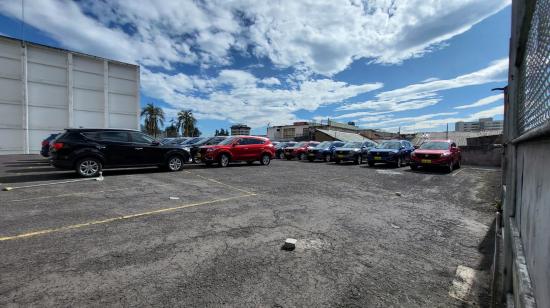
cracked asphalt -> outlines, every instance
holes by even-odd
[[[155,169],[106,171],[104,181],[88,181],[23,188],[0,193],[0,306],[176,306],[193,307],[216,306],[244,307],[453,307],[489,305],[489,272],[492,260],[494,204],[500,185],[500,170],[464,167],[450,174],[433,171],[412,172],[407,168],[374,167],[276,160],[269,166],[234,165],[224,169],[187,165],[184,172],[168,173]],[[0,187],[17,187],[75,179],[74,173],[54,170],[39,155],[0,156]],[[471,268],[478,274],[464,298],[451,297],[449,292],[459,265]],[[298,242],[295,251],[280,250],[285,238],[296,238]]]

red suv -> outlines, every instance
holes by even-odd
[[[249,136],[234,136],[228,138],[216,145],[204,146],[200,147],[198,154],[198,157],[205,165],[210,166],[214,163],[218,163],[219,167],[226,167],[230,162],[241,161],[245,161],[249,164],[251,164],[255,161],[259,161],[263,165],[269,165],[270,161],[275,156],[275,149],[271,142],[268,138]]]
[[[287,160],[290,160],[296,157],[297,158],[301,160],[306,160],[307,158],[308,148],[317,146],[320,142],[312,141],[302,141],[292,147],[288,147],[284,149],[284,155]]]
[[[447,172],[452,172],[454,168],[460,168],[461,162],[461,151],[452,140],[430,140],[425,142],[411,154],[410,166],[412,170],[416,170],[420,166],[424,167],[435,166],[439,166],[444,167]]]

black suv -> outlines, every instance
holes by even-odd
[[[96,177],[103,168],[135,167],[142,166],[157,166],[164,167],[171,171],[178,171],[182,170],[184,163],[189,161],[190,154],[182,146],[171,144],[162,145],[153,138],[139,131],[120,129],[66,129],[54,142],[50,147],[51,164],[57,168],[66,169],[75,169],[80,176],[87,177]]]

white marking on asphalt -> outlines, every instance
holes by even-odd
[[[23,186],[13,187],[4,187],[3,190],[5,191],[9,191],[18,189],[31,188],[36,187],[53,185],[70,183],[77,182],[88,181],[93,180],[97,181],[101,181],[104,179],[101,177],[94,177],[96,178],[91,178],[77,179],[64,181],[36,184]]]
[[[457,171],[452,174],[452,176],[455,176],[461,172],[465,170],[463,169],[461,169]]]
[[[465,266],[459,265],[456,270],[455,277],[449,290],[449,296],[456,299],[467,302],[467,298],[472,288],[476,275],[476,270]]]
[[[376,169],[377,173],[381,174],[392,175],[401,175],[402,173],[397,171],[389,170],[377,170]]]

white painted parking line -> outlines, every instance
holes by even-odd
[[[451,175],[454,176],[455,176],[465,170],[463,169],[459,169],[461,170],[456,171]]]
[[[4,186],[3,191],[13,191],[11,190],[30,188],[37,187],[55,185],[60,184],[64,184],[78,182],[95,180],[96,181],[101,181],[104,179],[103,176],[99,176],[101,177],[90,178],[78,179],[63,181],[45,183],[29,185],[13,187],[5,187]]]

